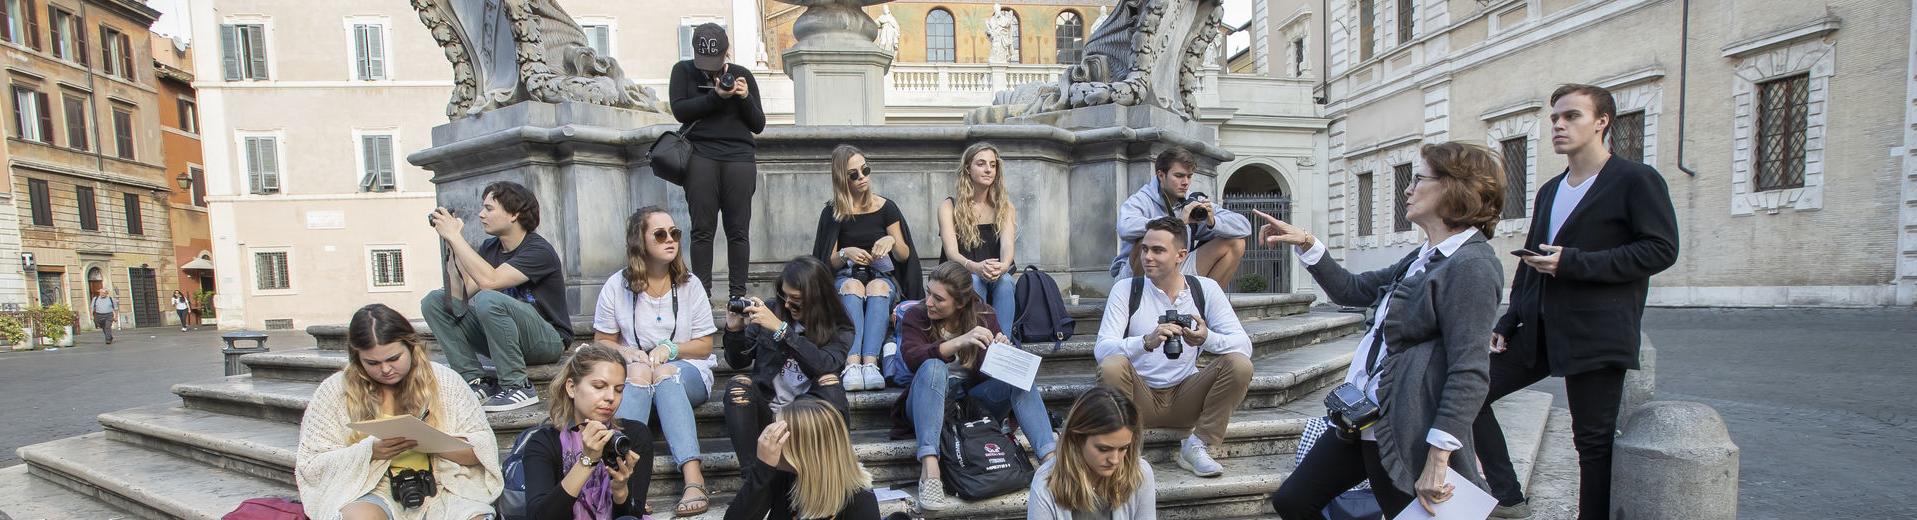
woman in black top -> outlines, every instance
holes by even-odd
[[[1017,212],[1011,202],[1005,184],[998,149],[990,143],[981,142],[968,147],[963,154],[954,189],[955,197],[945,199],[939,209],[940,236],[943,247],[942,261],[958,262],[972,274],[973,286],[982,300],[994,308],[1001,331],[1013,335],[1013,321],[1016,316],[1016,278],[1013,274],[1014,245],[1017,231]]]
[[[729,39],[723,27],[709,22],[693,29],[694,58],[677,63],[671,71],[669,88],[671,109],[676,119],[685,125],[682,133],[694,148],[684,185],[692,226],[690,255],[693,270],[698,279],[712,284],[712,251],[715,228],[722,211],[728,248],[729,297],[745,295],[750,252],[748,235],[752,198],[756,189],[756,141],[754,135],[764,130],[766,122],[755,76],[743,66],[727,63]]]
[[[836,272],[834,283],[840,300],[857,332],[843,375],[846,391],[879,390],[885,388],[885,380],[877,366],[895,301],[923,298],[923,292],[918,260],[903,213],[893,202],[878,195],[873,188],[872,170],[862,152],[852,145],[840,145],[834,150],[832,161],[833,200],[822,210],[815,238],[814,256],[830,265]]]
[[[787,262],[777,284],[778,296],[771,303],[753,297],[742,313],[728,312],[723,340],[727,365],[741,371],[726,384],[725,419],[728,433],[740,461],[753,455],[756,438],[779,410],[803,394],[825,400],[844,413],[850,408],[840,377],[854,333],[839,302],[831,297],[830,272],[822,262],[804,255]]]
[[[806,395],[794,401],[779,412],[778,421],[767,426],[757,439],[755,457],[748,458],[741,452],[742,485],[726,514],[726,520],[795,519],[874,520],[880,518],[877,503],[871,488],[871,476],[859,463],[852,448],[845,420],[831,404]]]
[[[653,436],[645,424],[619,418],[616,423],[635,449],[624,454],[615,468],[602,462],[602,455],[612,447],[613,431],[609,429],[622,398],[625,376],[625,359],[615,348],[590,343],[580,347],[567,359],[551,384],[550,424],[541,425],[524,447],[523,464],[529,517],[543,519],[601,520],[639,518],[645,515],[645,494],[651,479]]]

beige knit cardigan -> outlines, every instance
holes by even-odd
[[[490,504],[501,494],[504,486],[495,437],[477,399],[456,372],[438,363],[430,364],[439,383],[436,394],[445,416],[440,418],[440,429],[473,445],[481,465],[469,468],[437,456],[431,459],[440,492],[418,508],[402,509],[391,500],[385,476],[391,461],[371,461],[373,438],[348,443],[353,433],[345,402],[343,373],[334,374],[321,383],[307,407],[301,423],[295,470],[299,495],[308,516],[318,520],[337,520],[342,507],[370,493],[391,503],[395,520],[441,519],[466,520],[495,512]]]

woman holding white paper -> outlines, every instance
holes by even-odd
[[[492,504],[504,487],[494,435],[477,399],[454,370],[430,361],[425,347],[404,315],[378,303],[356,310],[348,324],[348,365],[319,385],[302,418],[295,468],[299,497],[308,512],[319,519],[366,520],[435,519],[477,520],[492,516]],[[419,443],[405,438],[376,439],[351,429],[350,423],[410,415],[470,445],[470,449],[428,454],[413,450]],[[425,481],[434,491],[416,503],[406,499],[419,476],[431,476]],[[396,490],[392,476],[401,476]]]
[[[1054,450],[1055,436],[1039,392],[1021,390],[1015,386],[975,373],[988,348],[1014,348],[1000,330],[994,311],[979,298],[974,289],[972,273],[959,263],[947,261],[932,270],[923,303],[910,307],[897,325],[901,333],[900,352],[913,372],[912,384],[894,405],[894,416],[902,430],[911,429],[917,441],[916,455],[922,462],[918,504],[921,509],[937,510],[956,505],[944,493],[938,466],[938,444],[946,410],[949,377],[962,378],[966,394],[989,413],[1001,416],[1009,409],[1021,427],[1036,456],[1045,461]]]

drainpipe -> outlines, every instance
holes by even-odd
[[[1685,165],[1685,140],[1687,97],[1689,42],[1688,35],[1691,0],[1682,0],[1681,39],[1679,86],[1677,162],[1678,169],[1692,177],[1696,176],[1698,172]]]
[[[87,109],[90,111],[89,124],[90,139],[94,142],[90,150],[96,161],[96,171],[105,172],[104,154],[103,152],[104,144],[100,139],[100,121],[96,103],[102,96],[96,85],[96,74],[92,67],[91,56],[83,56],[78,57],[87,63],[83,68],[86,72],[89,97]],[[88,17],[87,2],[81,2],[79,18],[85,21]],[[86,27],[78,27],[72,37],[77,41],[85,36]],[[101,46],[106,43],[100,42]]]
[[[1320,105],[1328,104],[1328,75],[1329,67],[1328,54],[1329,38],[1328,31],[1330,22],[1328,8],[1328,0],[1320,0],[1320,10],[1316,16],[1320,21],[1321,29],[1319,35],[1321,39],[1319,47],[1321,55],[1320,65],[1318,72],[1320,79],[1315,90],[1314,101]]]

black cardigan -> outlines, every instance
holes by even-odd
[[[905,243],[911,254],[902,262],[897,263],[898,269],[894,277],[901,295],[900,301],[924,299],[924,295],[919,250],[914,244],[908,221],[894,202],[888,199],[879,211],[884,212],[889,211],[898,213],[897,218]],[[835,246],[839,232],[840,221],[835,217],[832,205],[828,203],[822,210],[815,233],[815,245],[813,253],[815,257],[830,266],[832,257],[836,254]]]
[[[743,463],[741,488],[729,505],[725,516],[725,520],[785,520],[797,518],[791,508],[790,491],[798,475],[771,468],[755,457]],[[868,489],[856,492],[842,509],[831,518],[835,520],[876,520],[880,518],[877,502],[874,493]]]
[[[825,343],[819,344],[793,326],[783,341],[774,341],[772,332],[754,324],[748,324],[743,331],[724,331],[723,342],[727,365],[742,371],[749,367],[752,380],[762,395],[770,399],[774,394],[773,381],[778,377],[788,358],[794,360],[802,373],[809,379],[816,381],[820,376],[840,374],[844,369],[850,346],[855,339],[855,329],[848,324],[833,331]],[[849,416],[849,403],[843,385],[815,385],[806,393],[824,399]]]
[[[1596,182],[1561,226],[1555,245],[1564,247],[1555,277],[1541,274],[1527,264],[1520,263],[1511,289],[1509,309],[1498,322],[1495,331],[1509,340],[1509,350],[1499,356],[1514,356],[1528,367],[1546,360],[1552,375],[1567,376],[1601,368],[1638,369],[1642,311],[1646,301],[1650,277],[1674,265],[1678,253],[1679,238],[1673,206],[1664,179],[1653,167],[1613,156],[1590,182]],[[1546,241],[1555,197],[1569,170],[1539,187],[1525,247],[1535,251]],[[1537,360],[1540,342],[1547,346],[1548,359]]]
[[[578,498],[567,493],[559,486],[566,473],[577,461],[569,459],[564,461],[558,429],[550,424],[544,424],[527,442],[524,448],[522,464],[525,480],[528,512],[531,518],[546,520],[568,519],[573,517],[572,509]],[[625,419],[616,419],[621,428],[636,446],[641,458],[627,484],[629,495],[627,503],[613,505],[613,517],[626,516],[642,517],[645,512],[645,500],[651,477],[654,439],[650,429],[645,424]]]

